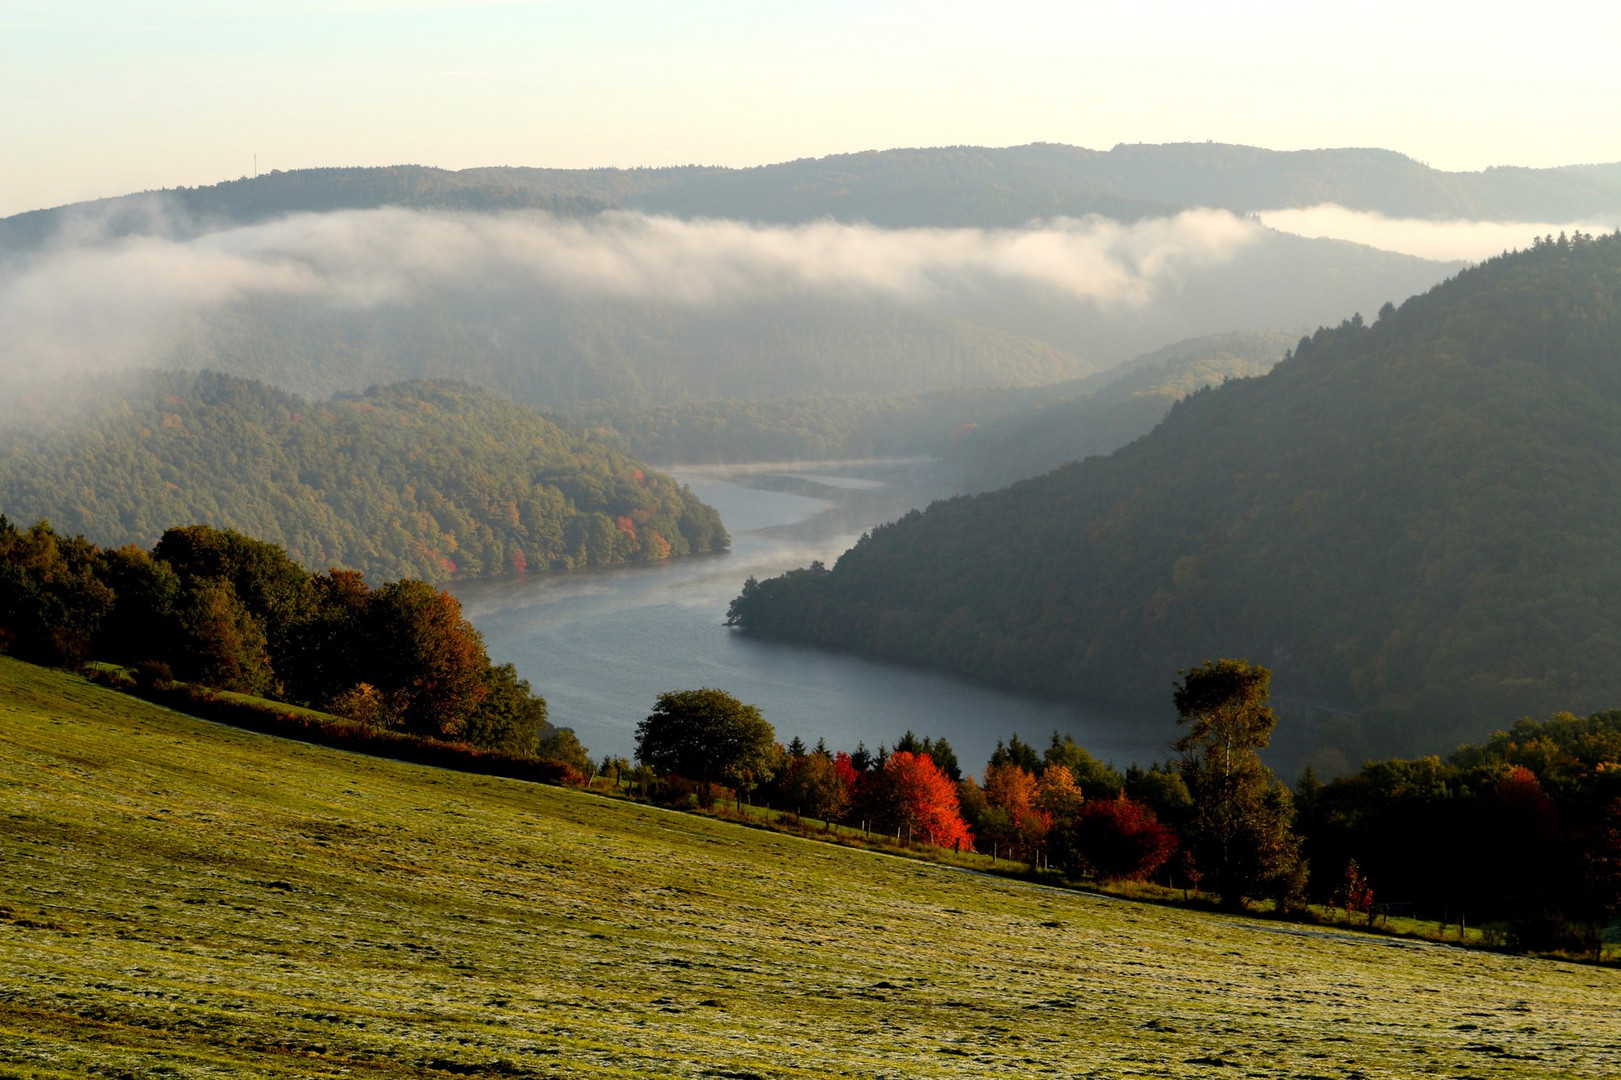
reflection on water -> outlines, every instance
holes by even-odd
[[[836,750],[890,743],[906,730],[949,738],[966,770],[978,772],[997,740],[1012,732],[1042,744],[1054,729],[1069,733],[1099,756],[1125,765],[1164,757],[1174,729],[1159,716],[1143,724],[1095,710],[1018,698],[947,677],[743,636],[723,626],[727,606],[748,576],[768,577],[819,559],[830,564],[868,528],[954,493],[943,469],[927,460],[818,465],[816,472],[757,467],[669,470],[719,511],[734,540],[729,553],[593,572],[459,583],[453,588],[498,662],[512,661],[548,700],[552,722],[573,727],[594,755],[633,755],[635,726],[663,691],[705,686],[718,687],[759,706],[784,743],[796,735],[813,745],[821,737]]]

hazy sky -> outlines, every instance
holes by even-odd
[[[1410,0],[1329,5],[1286,2],[957,3],[952,0],[694,0],[509,3],[365,0],[0,0],[0,214],[148,188],[211,183],[259,170],[345,164],[528,165],[749,164],[892,146],[1058,141],[1087,146],[1208,139],[1285,149],[1352,145],[1389,147],[1445,169],[1621,160],[1621,4]]]

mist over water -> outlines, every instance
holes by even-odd
[[[1141,307],[1187,272],[1221,264],[1262,234],[1254,223],[1222,211],[1197,211],[1128,224],[1100,218],[1054,220],[1019,229],[890,229],[826,222],[795,226],[764,226],[734,221],[684,220],[617,211],[578,221],[532,212],[490,214],[383,209],[296,215],[260,224],[204,232],[155,211],[147,233],[109,237],[90,220],[73,223],[42,251],[0,263],[0,377],[35,377],[162,363],[181,346],[197,340],[207,316],[225,306],[254,299],[293,300],[334,312],[400,309],[446,293],[627,300],[689,308],[722,308],[782,297],[878,298],[923,304],[944,302],[950,295],[1010,284],[1105,309]]]
[[[1528,248],[1537,237],[1580,231],[1596,235],[1611,232],[1621,225],[1621,219],[1572,223],[1520,222],[1391,218],[1375,212],[1353,210],[1334,204],[1322,204],[1315,207],[1265,211],[1256,216],[1266,227],[1310,238],[1323,237],[1344,240],[1427,259],[1481,261],[1507,251]]]
[[[722,626],[727,606],[749,575],[764,578],[820,559],[830,564],[869,527],[954,492],[943,467],[933,462],[870,463],[837,467],[822,463],[806,468],[673,470],[701,498],[718,508],[734,537],[731,553],[594,573],[455,585],[454,590],[497,661],[512,661],[547,699],[554,723],[573,727],[593,754],[633,755],[635,728],[661,692],[713,685],[759,706],[784,744],[796,735],[812,746],[822,737],[834,750],[893,743],[906,730],[950,740],[965,772],[980,773],[997,740],[1012,733],[1043,746],[1054,729],[1069,733],[1094,753],[1121,766],[1165,758],[1176,730],[1168,715],[1133,717],[1007,695],[939,674],[875,663],[844,655],[750,638]],[[827,498],[761,488],[786,477]]]

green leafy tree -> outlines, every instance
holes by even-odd
[[[765,721],[758,708],[715,688],[666,692],[658,696],[652,713],[637,725],[637,760],[655,769],[707,783],[719,781],[744,793],[771,779],[779,758],[772,726]]]
[[[1101,762],[1067,735],[1061,735],[1055,730],[1044,756],[1045,766],[1060,765],[1065,766],[1088,799],[1113,798],[1121,792],[1123,783],[1121,776],[1111,764]]]
[[[1268,894],[1288,900],[1300,885],[1299,844],[1291,830],[1293,811],[1290,792],[1260,759],[1259,751],[1267,745],[1277,720],[1267,703],[1271,672],[1244,660],[1220,659],[1185,672],[1174,694],[1175,707],[1188,731],[1178,742],[1180,772],[1193,801],[1184,837],[1201,878],[1219,893],[1224,907],[1239,911],[1249,899]]]
[[[781,782],[781,794],[795,809],[797,813],[805,813],[829,823],[842,816],[848,804],[848,794],[831,758],[818,753],[789,755]]]
[[[594,775],[595,767],[586,748],[581,744],[571,727],[550,728],[540,739],[535,754],[546,760],[559,762],[568,766],[587,779]]]
[[[529,682],[518,676],[511,663],[488,668],[484,675],[486,693],[481,706],[469,719],[463,736],[472,744],[518,755],[535,755],[543,732],[549,731],[546,701],[532,692]]]
[[[273,695],[279,691],[268,652],[263,626],[241,601],[229,583],[221,581],[202,582],[188,592],[182,602],[181,620],[184,645],[182,672],[189,678],[217,688],[260,695]]]
[[[372,631],[368,636],[373,652],[371,669],[377,673],[377,686],[387,695],[394,725],[411,734],[460,739],[490,692],[485,679],[488,661],[481,635],[462,616],[459,600],[423,581],[406,579],[388,584],[372,593],[368,613]]]
[[[1179,772],[1171,768],[1162,768],[1156,762],[1147,771],[1132,765],[1125,778],[1123,794],[1149,808],[1159,820],[1178,828],[1186,819],[1192,807],[1192,799],[1185,781]]]
[[[26,658],[48,663],[71,665],[90,658],[92,642],[114,606],[114,593],[94,573],[95,548],[81,538],[58,535],[45,520],[23,532],[0,514],[0,649],[9,649]]]

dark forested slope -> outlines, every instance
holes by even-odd
[[[310,568],[348,567],[383,576],[435,579],[649,560],[722,548],[729,542],[716,514],[687,491],[592,435],[465,384],[422,382],[375,388],[364,394],[314,403],[252,381],[208,373],[144,373],[75,393],[75,407],[14,400],[0,427],[0,512],[19,522],[44,517],[99,544],[150,544],[177,521],[229,528],[286,547],[292,557]]]
[[[1113,451],[1151,430],[1177,401],[1198,390],[1231,379],[1265,374],[1292,343],[1286,334],[1274,332],[1234,332],[1185,341],[1153,352],[1104,375],[1109,380],[1070,400],[1054,394],[1039,406],[999,416],[961,436],[949,450],[961,464],[967,491],[982,491],[1044,473],[1066,462]]]
[[[1359,319],[1316,333],[1265,377],[1235,381],[1185,398],[1153,433],[1107,458],[1093,458],[991,494],[949,501],[874,532],[828,571],[814,568],[748,587],[733,610],[744,629],[960,671],[1017,689],[1156,702],[1175,671],[1210,656],[1245,656],[1273,667],[1284,700],[1332,705],[1343,712],[1338,739],[1347,752],[1434,749],[1529,713],[1606,708],[1621,698],[1621,521],[1621,233],[1596,240],[1552,241],[1480,265],[1364,325]]]

